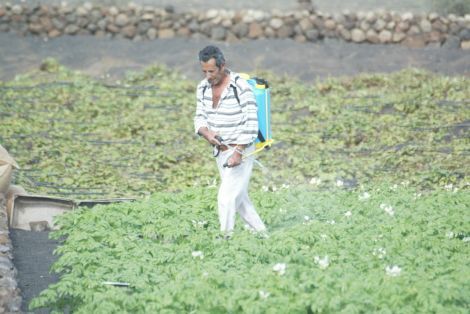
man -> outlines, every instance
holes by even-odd
[[[199,52],[199,59],[205,78],[199,84],[197,88],[197,105],[194,123],[196,133],[205,138],[209,143],[218,148],[217,161],[221,182],[218,194],[218,212],[221,231],[230,235],[234,228],[236,211],[238,212],[244,221],[255,231],[260,232],[266,229],[248,196],[248,187],[253,165],[253,156],[243,159],[243,155],[254,151],[254,142],[258,133],[257,107],[254,95],[248,82],[235,73],[225,67],[225,59],[220,49],[214,46],[207,46]]]

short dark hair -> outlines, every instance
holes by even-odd
[[[219,69],[224,63],[225,65],[225,60],[224,56],[222,52],[219,48],[215,46],[211,45],[207,46],[199,52],[199,61],[202,62],[207,62],[211,59],[214,58],[216,62],[216,65]]]

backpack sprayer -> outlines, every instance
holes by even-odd
[[[271,130],[271,104],[270,89],[267,81],[263,79],[255,77],[251,79],[248,74],[241,73],[240,76],[235,78],[235,84],[240,77],[247,80],[253,91],[257,105],[258,129],[258,135],[255,141],[255,150],[247,154],[242,154],[242,160],[250,156],[258,153],[264,149],[269,149],[273,142]],[[223,139],[219,135],[215,138],[224,146],[233,152],[235,152],[236,148],[224,143]],[[232,85],[235,97],[240,105],[240,101],[238,95],[237,87]],[[255,162],[263,168],[265,167],[258,161],[254,159]],[[216,147],[217,151],[214,156],[218,155],[220,148]],[[228,166],[224,163],[224,167]]]

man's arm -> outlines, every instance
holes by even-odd
[[[236,141],[237,144],[234,152],[227,162],[229,167],[234,167],[238,165],[242,162],[242,158],[244,150],[248,144],[254,142],[258,134],[258,127],[257,106],[254,94],[250,86],[246,82],[241,86],[241,90],[239,94],[241,110],[246,114],[246,118],[245,122],[242,126],[242,132],[239,136]]]

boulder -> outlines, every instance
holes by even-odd
[[[461,48],[464,50],[470,50],[470,40],[465,40],[467,41],[462,41],[461,44]]]
[[[375,43],[375,44],[380,42],[379,36],[378,35],[376,31],[372,29],[369,29],[366,34],[366,38],[368,42]]]
[[[402,43],[406,46],[410,48],[422,48],[426,46],[426,41],[423,35],[410,35],[405,38]]]
[[[255,39],[263,36],[263,30],[262,26],[258,23],[256,22],[254,22],[249,25],[249,28],[247,36],[252,39]]]
[[[386,30],[382,30],[379,34],[379,37],[380,43],[388,43],[392,41],[392,33],[390,31]]]
[[[366,40],[366,36],[364,32],[360,29],[354,28],[351,33],[351,38],[353,42],[360,43]]]

